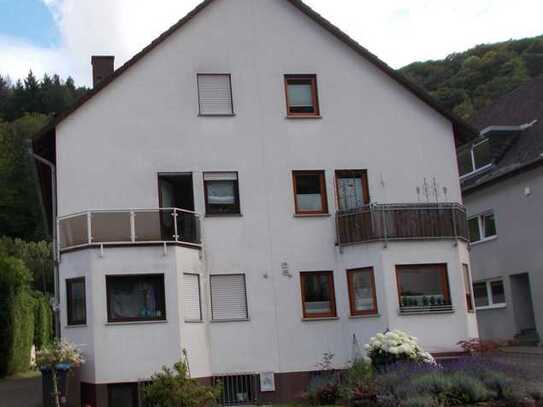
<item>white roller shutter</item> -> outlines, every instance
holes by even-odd
[[[198,322],[202,320],[200,294],[200,286],[199,275],[191,274],[183,274],[183,294],[184,320],[190,322]]]
[[[245,275],[212,275],[210,278],[211,293],[212,313],[212,320],[217,321],[242,320],[248,319],[247,303],[246,298],[246,292]]]
[[[232,96],[230,75],[226,74],[199,74],[198,77],[199,107],[201,115],[229,115],[233,114]]]

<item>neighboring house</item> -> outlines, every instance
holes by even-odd
[[[208,380],[224,376],[226,405],[285,400],[301,395],[324,352],[334,353],[333,366],[341,369],[372,336],[388,329],[402,329],[418,337],[425,348],[434,353],[457,351],[457,341],[478,335],[471,299],[467,225],[458,176],[454,146],[474,136],[477,132],[439,107],[434,101],[298,0],[207,0],[112,75],[113,58],[93,58],[95,88],[81,103],[59,117],[34,140],[34,152],[56,165],[57,201],[52,196],[48,167],[39,163],[44,202],[53,218],[58,203],[60,321],[62,336],[81,345],[87,360],[81,371],[83,405],[117,407],[136,403],[138,383],[149,379],[153,372],[182,358],[182,348],[187,350],[192,376]]]
[[[475,126],[481,130],[480,137],[458,150],[459,163],[464,201],[468,210],[475,299],[477,309],[480,337],[487,339],[510,339],[516,336],[521,343],[536,344],[543,329],[543,240],[540,235],[543,225],[543,77],[539,77],[519,88],[482,112],[475,121]]]

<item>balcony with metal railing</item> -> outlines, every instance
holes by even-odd
[[[57,222],[60,252],[88,247],[113,246],[148,245],[177,244],[201,249],[201,228],[200,215],[194,212],[176,208],[161,208],[155,209],[101,210],[92,210],[59,217]]]
[[[414,204],[370,204],[359,208],[336,212],[337,242],[339,246],[344,246],[381,241],[452,239],[457,239],[468,241],[468,228],[465,208],[457,203],[418,203]]]

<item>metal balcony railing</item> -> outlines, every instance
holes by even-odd
[[[159,209],[102,210],[92,210],[61,217],[57,221],[60,251],[64,251],[87,246],[102,246],[153,244],[184,244],[201,247],[201,234],[200,215],[194,212],[176,208],[161,208]]]
[[[468,231],[465,208],[461,205],[456,203],[417,203],[415,204],[371,204],[353,210],[339,211],[336,215],[336,223],[338,244],[342,246],[379,241],[410,240],[439,239],[459,239],[468,241]]]

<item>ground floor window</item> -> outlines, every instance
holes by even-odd
[[[475,305],[477,309],[481,309],[497,307],[502,307],[506,305],[506,301],[503,280],[501,279],[488,280],[490,281],[475,282],[473,285],[473,289],[475,300]]]
[[[303,313],[304,318],[336,317],[336,308],[334,288],[333,275],[333,271],[324,271],[320,272],[300,272],[302,297]]]
[[[82,278],[66,279],[67,322],[68,325],[82,325],[86,324],[86,306],[85,283],[85,277],[80,277]]]
[[[151,275],[124,275],[106,276],[108,320],[110,322],[145,321],[162,320],[166,320],[164,278],[164,274],[155,274]]]
[[[451,309],[451,303],[446,264],[418,264],[416,265],[400,265],[396,267],[401,312],[432,311],[440,311]]]
[[[373,268],[368,268],[348,270],[347,275],[350,303],[351,315],[366,315],[377,314],[377,303]]]
[[[245,274],[236,274],[232,275],[210,275],[211,305],[212,321],[242,321],[248,319],[248,313],[246,287]]]
[[[468,264],[463,263],[462,266],[464,282],[467,308],[468,312],[473,312],[474,310],[473,295],[472,290],[471,277],[469,268]]]

